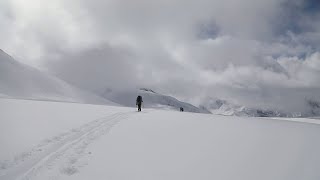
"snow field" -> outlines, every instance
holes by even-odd
[[[123,180],[127,179],[140,180],[180,179],[185,180],[193,179],[246,180],[299,180],[303,179],[318,180],[320,176],[318,169],[320,165],[320,127],[316,119],[282,119],[233,117],[193,113],[144,109],[140,114],[133,108],[76,104],[14,100],[0,100],[0,106],[3,111],[0,117],[1,137],[0,142],[2,146],[0,156],[0,179],[23,179],[37,180],[52,179],[85,180],[89,179],[102,180],[106,179]]]

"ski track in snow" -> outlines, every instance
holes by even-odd
[[[86,152],[87,146],[101,136],[109,132],[111,128],[121,120],[128,118],[129,113],[116,113],[109,116],[92,121],[76,129],[72,129],[71,131],[61,134],[51,139],[46,140],[28,152],[22,154],[9,161],[0,163],[0,180],[26,180],[43,179],[43,175],[46,179],[50,179],[52,180],[57,179],[62,175],[70,175],[77,173],[78,169],[86,165],[87,165],[87,160],[91,154],[91,152]]]
[[[21,154],[9,161],[0,162],[0,180],[41,180],[45,179],[56,180],[63,176],[69,176],[77,173],[80,169],[88,164],[88,160],[92,154],[91,152],[87,151],[87,146],[103,135],[109,132],[113,126],[117,124],[120,121],[129,118],[130,112],[123,112],[121,113],[117,113],[101,118],[94,120],[79,127],[49,139],[47,139],[27,152]],[[287,121],[293,123],[307,123],[320,125],[320,121],[316,119],[294,118],[267,118],[269,119],[261,118],[263,120]],[[148,113],[149,111],[142,113]]]

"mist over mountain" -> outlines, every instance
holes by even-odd
[[[68,78],[64,79],[63,77],[72,77],[70,76],[62,76],[63,80],[16,61],[11,56],[0,50],[0,83],[0,93],[2,97],[10,97],[32,99],[93,103],[96,104],[119,104],[123,106],[134,107],[136,95],[142,95],[145,100],[144,107],[178,110],[182,106],[186,112],[208,113],[237,116],[274,117],[297,117],[320,116],[320,102],[317,96],[312,96],[309,94],[317,94],[317,89],[313,90],[307,90],[303,92],[299,90],[277,89],[277,96],[273,96],[268,100],[259,96],[255,97],[254,91],[251,96],[247,96],[247,94],[242,97],[243,101],[236,101],[238,98],[226,100],[222,98],[213,98],[206,96],[201,99],[198,107],[188,103],[180,101],[173,97],[160,94],[151,89],[145,88],[137,88],[138,82],[135,86],[133,81],[131,85],[121,87],[111,82],[112,72],[108,72],[107,76],[101,68],[101,75],[93,74],[82,79],[78,78],[72,80]],[[87,66],[81,66],[81,72]],[[97,77],[95,84],[91,80]],[[299,104],[295,104],[298,98],[300,100]],[[289,104],[283,106],[284,101]],[[103,84],[105,76],[107,81]],[[253,97],[257,101],[252,101]],[[269,107],[264,105],[269,103]],[[249,101],[249,103],[240,103]],[[279,71],[283,71],[280,67]]]
[[[305,117],[320,116],[320,101],[305,98],[304,101],[305,107],[300,109],[300,111],[287,111],[280,109],[270,107],[268,108],[262,108],[258,107],[241,105],[231,102],[217,98],[208,97],[206,100],[204,100],[200,106],[205,108],[209,110],[211,113],[216,114],[232,116],[236,116],[257,117],[291,117],[289,118],[296,117]]]
[[[10,56],[1,50],[0,53],[0,96],[10,98],[34,99],[37,100],[65,101],[70,102],[81,102],[86,103],[114,105],[119,104],[124,106],[133,107],[135,106],[135,99],[138,95],[142,95],[144,100],[144,107],[151,107],[155,108],[177,110],[181,107],[183,107],[185,111],[189,112],[204,113],[211,113],[209,112],[194,106],[188,103],[182,102],[172,97],[159,94],[149,89],[144,88],[128,90],[106,91],[100,95],[98,92],[88,92],[85,88],[81,89],[73,86],[66,82],[53,76],[40,71],[36,69],[20,63],[15,60]]]
[[[40,100],[48,100],[59,101],[76,102],[89,103],[100,104],[116,104],[97,96],[93,94],[79,89],[69,84],[64,81],[46,73],[24,64],[20,63],[4,52],[5,51],[0,50],[0,94],[2,97],[13,98],[31,99]]]
[[[137,96],[138,95],[142,96],[143,100],[143,106],[147,108],[167,109],[172,110],[178,111],[181,107],[187,112],[202,113],[211,114],[211,112],[205,109],[197,107],[189,103],[184,102],[180,101],[173,97],[169,96],[163,95],[152,90],[153,89],[143,88],[139,88],[141,89],[122,90],[114,91],[110,89],[107,90],[102,96],[112,101],[125,106],[130,107],[136,107],[135,100]]]

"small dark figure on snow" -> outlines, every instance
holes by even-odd
[[[141,96],[139,95],[136,100],[136,104],[138,107],[138,111],[141,111],[141,106],[143,101]]]
[[[183,112],[184,110],[184,108],[182,107],[180,107],[180,112]]]

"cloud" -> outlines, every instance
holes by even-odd
[[[126,88],[139,87],[139,83],[137,80],[137,70],[138,66],[130,59],[134,58],[135,54],[124,48],[113,48],[109,46],[105,45],[102,46],[75,53],[60,52],[60,56],[55,56],[51,57],[49,65],[51,71],[55,72],[57,76],[63,79],[72,84],[74,84],[81,88],[94,92],[98,94],[103,94],[107,89],[112,88],[119,88],[123,89]],[[62,55],[63,61],[61,58]]]
[[[0,42],[0,46],[21,61],[47,70],[75,85],[101,94],[107,88],[130,88],[142,86],[153,88],[161,92],[171,94],[195,102],[203,97],[214,96],[225,98],[251,105],[259,104],[284,106],[290,100],[298,105],[304,96],[317,96],[320,82],[319,66],[320,23],[316,20],[320,14],[310,7],[320,7],[316,1],[290,0],[205,0],[193,1],[177,0],[173,1],[165,0],[159,1],[137,0],[133,1],[123,0],[94,0],[90,1],[78,0],[45,2],[38,0],[31,0],[27,2],[20,0],[1,1],[2,12],[0,16],[0,24],[7,28],[0,30],[0,37],[6,41]]]

